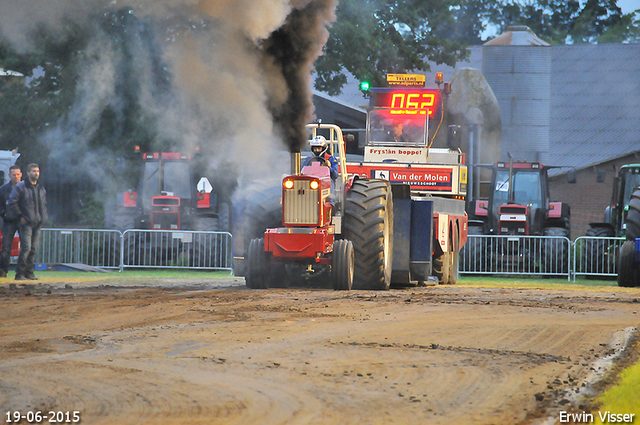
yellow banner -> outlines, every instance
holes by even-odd
[[[387,74],[387,81],[390,86],[418,87],[425,87],[426,76],[418,74]]]

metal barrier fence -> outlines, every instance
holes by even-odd
[[[617,277],[617,260],[620,249],[625,240],[624,237],[607,238],[597,237],[579,237],[574,241],[573,260],[573,268],[572,266],[575,281],[575,275],[584,275],[588,277],[613,278]]]
[[[120,268],[120,262],[121,232],[114,230],[76,229],[63,229],[43,228],[41,233],[40,240],[36,256],[36,262],[48,264],[63,263],[80,263],[95,267],[114,268]]]
[[[223,270],[233,270],[232,235],[227,232],[133,230],[126,231],[91,229],[63,229],[43,228],[36,258],[37,263],[53,264],[60,263],[80,263],[90,266],[115,269],[132,268],[177,268]],[[573,243],[567,237],[539,236],[468,235],[467,242],[460,253],[459,272],[467,274],[518,274],[552,276],[567,276],[568,281],[578,275],[601,278],[615,278],[617,274],[617,256],[625,238],[578,237]]]
[[[43,228],[36,257],[36,263],[54,264],[67,263],[79,263],[96,267],[120,269],[127,267],[208,269],[219,270],[232,270],[232,235],[227,232],[130,230],[123,232],[116,230],[82,229],[63,229]]]
[[[583,275],[589,278],[609,279],[617,277],[617,258],[625,238],[578,237],[573,243],[567,237],[538,236],[475,235],[468,235],[467,242],[460,253],[459,272],[467,274],[518,274],[552,276],[564,276],[575,281],[576,275]]]
[[[122,256],[122,263],[124,267],[132,267],[210,269],[232,270],[232,234],[225,232],[133,230],[127,230],[123,233]]]
[[[519,274],[551,276],[566,276],[569,281],[571,277],[570,256],[571,242],[567,237],[547,236],[518,236],[496,235],[468,235],[467,241],[460,254],[459,273],[476,274]]]

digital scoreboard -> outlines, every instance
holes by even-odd
[[[434,116],[438,111],[440,107],[440,90],[436,89],[420,89],[398,88],[385,88],[383,89],[371,89],[370,106],[374,109],[382,109],[386,110],[392,115],[401,115],[406,116],[425,115]]]

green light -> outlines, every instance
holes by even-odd
[[[368,81],[364,81],[360,83],[360,88],[362,91],[366,91],[369,90],[370,86],[369,82]]]

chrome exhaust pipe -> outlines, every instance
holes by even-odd
[[[301,153],[299,152],[292,152],[291,155],[291,173],[294,175],[299,175],[301,172]]]

